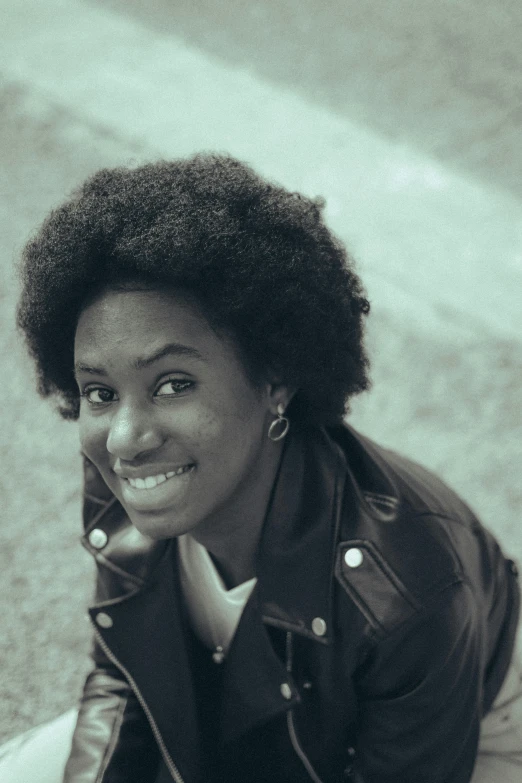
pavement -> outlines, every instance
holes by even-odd
[[[5,398],[0,445],[6,468],[0,476],[0,658],[2,662],[0,740],[60,713],[76,701],[88,664],[89,629],[83,617],[92,587],[92,564],[76,543],[81,528],[78,447],[74,425],[64,423],[35,394],[31,368],[12,325],[17,286],[12,266],[27,238],[51,208],[96,168],[208,150],[228,151],[289,188],[327,198],[327,220],[355,256],[373,304],[368,334],[373,362],[373,391],[353,403],[352,422],[366,433],[436,470],[468,500],[511,556],[522,561],[520,465],[522,434],[520,411],[522,233],[519,122],[521,116],[519,35],[522,7],[518,4],[408,2],[319,4],[310,1],[221,5],[199,2],[45,0],[2,0],[0,7],[0,239],[3,286],[0,292],[0,370]]]

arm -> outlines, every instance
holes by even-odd
[[[154,783],[159,763],[159,751],[146,717],[135,695],[119,670],[108,661],[99,647],[95,646],[94,651],[95,669],[89,674],[84,687],[77,723],[73,737],[71,753],[66,766],[63,783]]]
[[[94,668],[87,678],[82,695],[77,723],[73,737],[71,753],[65,771],[63,783],[154,783],[159,761],[159,750],[148,721],[131,687],[123,674],[108,658],[95,639],[92,654]],[[83,515],[85,528],[89,527],[93,520],[113,497],[95,467],[88,459],[84,457],[84,492]],[[105,572],[102,577],[99,572],[96,587],[96,601],[103,601],[111,595],[107,580],[111,572]]]
[[[480,626],[480,614],[469,586],[460,582],[447,589],[434,607],[407,633],[395,633],[379,647],[357,681],[360,703],[359,730],[357,749],[357,779],[366,783],[470,783],[477,753],[481,715],[482,691],[482,640],[483,630]]]

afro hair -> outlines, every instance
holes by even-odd
[[[57,395],[62,417],[77,420],[79,413],[79,392],[73,374],[74,335],[79,314],[94,291],[133,281],[158,289],[168,288],[186,291],[197,300],[212,326],[224,328],[234,339],[249,379],[261,379],[268,368],[297,392],[287,412],[297,420],[319,425],[338,424],[347,410],[349,398],[369,387],[368,362],[363,343],[363,319],[370,307],[346,250],[327,228],[322,219],[323,201],[307,198],[265,181],[246,165],[227,155],[202,154],[186,159],[156,162],[135,168],[103,169],[88,179],[68,201],[52,212],[24,249],[20,271],[22,286],[17,319],[37,368],[39,393],[43,396]]]

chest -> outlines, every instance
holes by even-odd
[[[289,678],[297,699],[289,709],[260,712],[246,729],[230,733],[230,716],[227,711],[230,695],[228,689],[236,687],[244,694],[246,688],[250,688],[252,702],[258,701],[263,707],[263,694],[255,691],[263,685],[255,679],[255,665],[252,680],[238,682],[238,672],[231,670],[240,663],[233,657],[218,665],[213,661],[211,652],[189,631],[191,669],[205,782],[222,783],[229,781],[256,783],[308,783],[312,780],[332,783],[347,779],[346,771],[350,762],[349,752],[355,721],[354,700],[337,698],[342,690],[330,687],[326,700],[323,691],[327,677],[323,662],[306,653],[307,643],[295,644],[294,667]],[[286,634],[271,628],[268,635],[272,649],[283,664],[287,650]],[[241,715],[235,715],[235,724],[241,728]]]

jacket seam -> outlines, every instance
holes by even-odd
[[[118,741],[121,727],[123,722],[124,713],[127,706],[129,697],[120,697],[120,701],[114,721],[111,733],[111,737],[104,756],[101,767],[97,776],[95,783],[103,783],[103,779],[110,763],[114,755]]]
[[[463,576],[455,576],[453,581],[447,583],[424,603],[406,620],[385,635],[386,641],[393,640],[394,635],[404,633],[410,625],[414,626],[423,615],[427,615],[442,603],[442,596],[448,591],[458,585],[463,584],[472,590],[472,586],[470,580]],[[378,634],[372,630],[371,636],[376,642],[383,641],[383,636],[378,636]]]
[[[89,607],[89,611],[95,612],[101,609],[119,605],[120,604],[125,602],[139,593],[139,588],[123,595],[111,598],[101,601],[96,601]]]
[[[442,512],[434,511],[419,511],[413,510],[415,518],[424,517],[428,517],[444,519],[458,524],[469,530],[473,532],[469,527],[467,521],[460,519],[456,516]]]
[[[382,493],[372,491],[368,490],[363,490],[363,496],[367,499],[374,502],[384,505],[392,509],[397,509],[400,504],[398,498]]]
[[[418,600],[403,583],[398,574],[392,569],[376,546],[371,541],[362,539],[352,539],[348,541],[341,541],[338,545],[338,555],[335,566],[335,577],[366,619],[370,627],[370,636],[377,638],[387,638],[390,634],[378,618],[366,599],[366,593],[362,591],[347,578],[343,572],[342,561],[340,554],[345,545],[358,545],[367,549],[377,569],[392,588],[410,608],[410,613],[408,619],[401,621],[400,626],[407,622],[421,610],[424,604]]]
[[[399,575],[389,564],[384,556],[372,540],[368,539],[352,539],[338,542],[338,551],[348,545],[358,545],[367,550],[371,555],[376,566],[384,577],[392,584],[394,588],[407,603],[414,609],[419,609],[419,602],[402,581]],[[345,578],[342,572],[342,565],[339,570],[340,575]]]
[[[108,500],[97,496],[90,493],[86,491],[84,491],[84,498],[105,507],[110,501],[111,503],[111,499]]]
[[[266,614],[262,614],[261,617],[264,624],[289,632],[295,633],[309,639],[324,645],[329,645],[332,641],[331,637],[326,636],[320,637],[313,633],[313,631],[307,629],[304,623],[299,625],[291,622],[278,619]]]
[[[329,564],[328,617],[328,632],[325,638],[326,643],[333,641],[330,631],[336,621],[335,614],[335,597],[337,586],[337,580],[336,573],[338,557],[338,551],[342,528],[342,520],[344,508],[344,498],[347,479],[346,470],[342,469],[346,467],[346,463],[339,447],[336,452],[337,458],[337,464],[339,469],[336,473],[336,479],[334,485],[334,501],[332,507],[335,513],[335,522],[333,534],[333,546],[330,555],[331,559]]]
[[[104,505],[89,521],[88,525],[86,528],[86,532],[90,532],[97,524],[102,517],[118,502],[116,497],[114,496],[107,501],[103,501]]]
[[[425,517],[430,517],[434,519],[438,519],[456,524],[465,530],[472,536],[474,535],[474,531],[465,521],[448,514],[433,512],[421,512],[416,514],[416,518]],[[451,543],[451,551],[458,563],[459,568],[461,575],[464,571],[462,559],[453,529],[450,526],[446,526],[443,528]]]
[[[88,543],[87,539],[82,536],[80,540],[81,543],[84,547],[94,558],[98,565],[102,566],[128,581],[133,582],[139,589],[145,585],[145,580],[130,573],[122,569],[98,551],[93,549]]]

